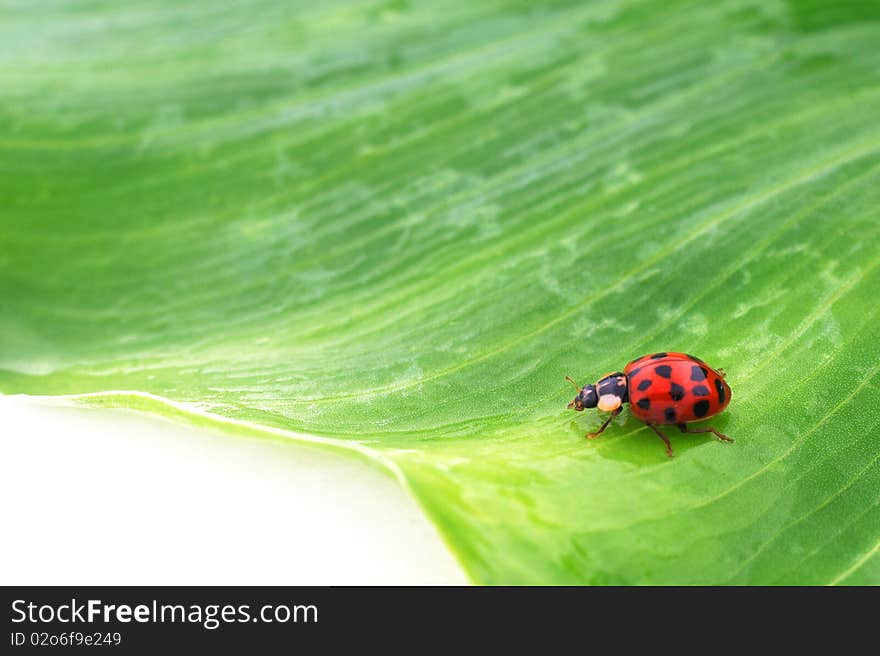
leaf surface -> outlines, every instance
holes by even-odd
[[[392,468],[415,495],[474,580],[483,583],[880,583],[880,322],[880,10],[873,3],[796,1],[471,3],[369,2],[120,3],[84,1],[1,4],[0,62],[0,392],[54,395],[108,392],[92,399],[179,415],[181,406],[358,451]],[[727,371],[734,401],[713,424],[737,440],[733,445],[669,431],[677,457],[670,461],[650,430],[624,413],[598,441],[583,440],[600,418],[564,410],[573,394],[563,375],[588,383],[645,352],[688,351]],[[114,391],[138,391],[186,405],[173,406]]]

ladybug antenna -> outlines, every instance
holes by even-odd
[[[574,386],[576,390],[580,391],[580,386],[570,377],[569,376],[565,376],[565,380],[569,382]]]

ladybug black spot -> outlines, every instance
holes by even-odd
[[[663,352],[659,352],[661,353],[656,353],[650,356],[651,359],[658,359],[662,358],[667,357],[667,353]]]
[[[676,410],[671,407],[664,410],[664,417],[666,422],[673,423],[676,421]]]
[[[681,400],[685,395],[685,390],[682,386],[672,382],[670,393],[671,398],[675,401]]]
[[[691,380],[699,382],[706,380],[707,376],[707,371],[704,367],[698,366],[692,366]]]
[[[702,399],[704,400],[697,401],[693,406],[693,411],[696,417],[703,417],[707,414],[709,410],[710,404],[708,400]]]
[[[649,388],[652,384],[652,380],[650,379],[644,379],[639,383],[637,388],[639,391],[643,391]]]
[[[695,361],[701,363],[705,363],[700,358],[696,358],[698,357],[686,353],[685,355],[689,358]]]
[[[644,410],[648,410],[650,407],[650,400],[647,398],[641,398],[637,403],[637,404],[640,408]]]
[[[725,400],[725,392],[723,383],[718,379],[714,380],[716,390],[718,395],[719,403],[724,404]]]
[[[667,379],[671,377],[672,370],[670,366],[666,365],[661,365],[654,369],[655,373],[660,376]]]
[[[694,396],[709,396],[710,392],[708,388],[704,385],[696,385],[691,390]]]

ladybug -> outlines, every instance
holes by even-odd
[[[712,417],[722,412],[731,401],[731,391],[724,379],[726,374],[722,369],[714,369],[695,356],[676,352],[662,352],[642,356],[630,362],[622,372],[614,372],[603,375],[595,385],[578,386],[569,376],[565,378],[579,391],[567,408],[579,411],[595,407],[601,411],[611,413],[598,430],[587,434],[585,438],[594,439],[604,431],[612,419],[622,411],[622,404],[630,403],[631,413],[649,426],[665,442],[667,455],[673,458],[673,451],[668,438],[658,429],[657,425],[675,425],[684,433],[713,433],[720,441],[733,442],[731,438],[712,428],[688,429],[687,424]]]

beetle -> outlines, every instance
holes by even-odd
[[[664,425],[676,425],[682,433],[712,433],[722,442],[733,442],[733,439],[712,428],[688,429],[687,423],[708,419],[721,413],[731,401],[731,390],[725,380],[726,375],[723,369],[714,369],[695,356],[678,352],[660,352],[639,357],[627,364],[623,372],[617,371],[603,375],[595,385],[580,386],[569,377],[564,377],[578,389],[578,394],[568,405],[568,409],[579,411],[593,407],[610,414],[597,431],[586,434],[587,439],[597,438],[621,411],[624,403],[629,403],[632,414],[645,423],[665,443],[667,456],[674,457],[669,439],[657,426]]]

